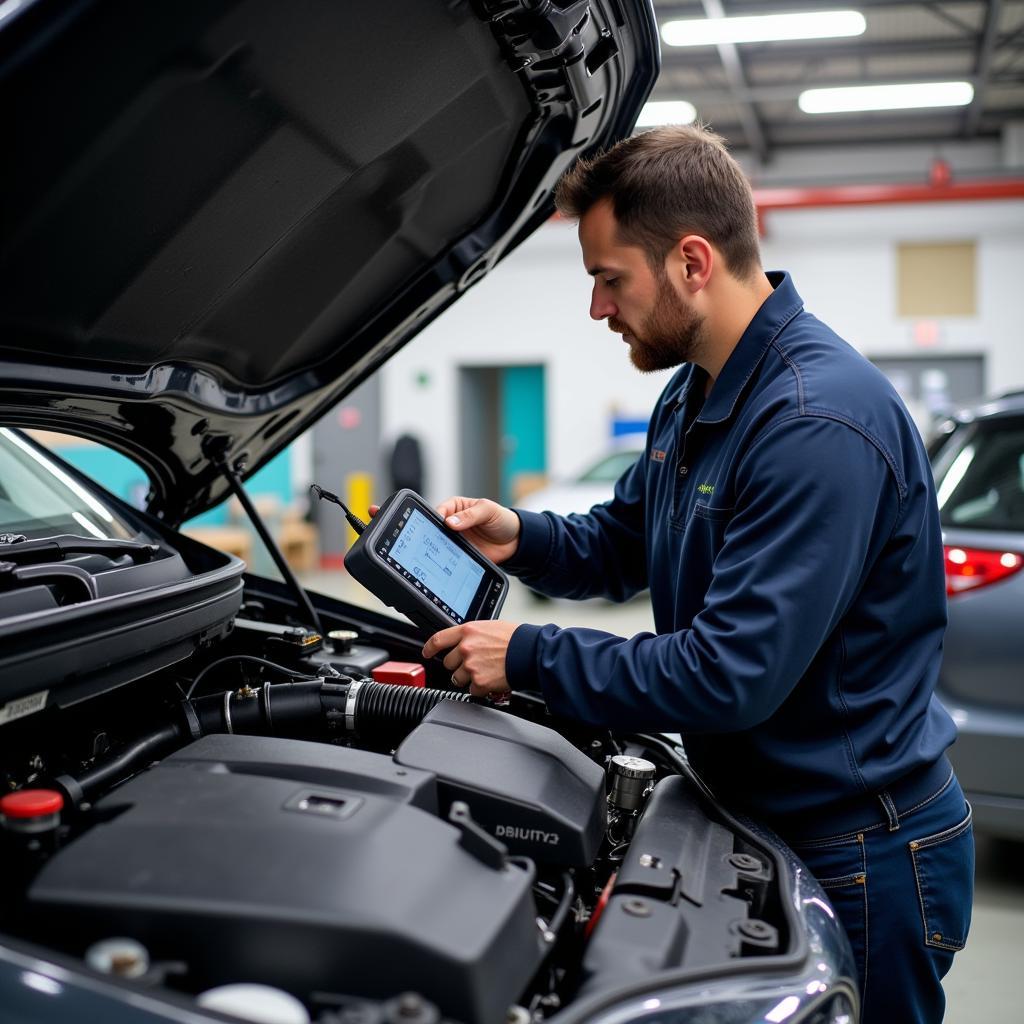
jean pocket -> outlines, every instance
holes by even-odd
[[[968,803],[966,818],[942,832],[911,841],[908,845],[912,859],[923,923],[925,944],[930,947],[956,952],[965,946],[971,916],[970,885],[963,882],[974,877],[974,844],[972,828],[972,811]]]

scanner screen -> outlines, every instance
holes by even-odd
[[[484,568],[463,551],[430,520],[413,507],[391,548],[391,557],[445,605],[461,617],[465,617],[484,574]]]

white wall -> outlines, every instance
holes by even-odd
[[[790,270],[807,308],[868,356],[893,356],[986,354],[986,390],[990,392],[1024,386],[1024,201],[992,201],[776,211],[768,214],[762,248],[765,267]],[[972,240],[977,244],[977,315],[972,317],[938,319],[939,343],[924,351],[913,342],[914,319],[897,317],[895,250],[897,242]]]
[[[548,468],[551,476],[566,476],[580,468],[608,442],[611,413],[644,415],[651,409],[670,372],[644,376],[631,366],[624,343],[588,316],[590,280],[583,269],[573,225],[549,223],[385,366],[382,391],[384,442],[409,429],[423,439],[430,499],[442,499],[458,489],[458,367],[542,362],[547,366]],[[868,355],[922,355],[913,340],[913,322],[896,316],[894,248],[897,241],[975,239],[978,253],[978,316],[941,320],[936,354],[986,354],[987,391],[1024,387],[1024,201],[777,211],[769,214],[763,248],[766,267],[790,270],[808,308]],[[430,378],[426,387],[416,381],[422,372]]]
[[[572,475],[608,444],[612,415],[646,417],[672,372],[642,375],[631,366],[626,345],[603,324],[589,320],[590,279],[583,268],[574,224],[555,223],[545,226],[386,364],[383,371],[382,408],[385,444],[406,429],[420,436],[424,443],[428,497],[439,500],[458,491],[458,368],[462,367],[541,363],[546,366],[547,440],[548,474],[554,477]],[[427,387],[418,383],[422,373],[430,377]]]

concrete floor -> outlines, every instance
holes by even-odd
[[[947,996],[946,1024],[982,1024],[986,1022],[1008,1022],[1024,1020],[1024,1001],[1020,994],[1017,975],[1024,964],[1024,844],[998,841],[981,835],[977,840],[976,890],[971,930],[966,948],[955,957],[953,967],[944,983]]]
[[[969,944],[957,957],[945,983],[947,998],[946,1024],[983,1024],[1024,1020],[1024,1002],[1021,998],[1017,975],[1024,964],[1024,844],[1003,843],[981,835],[977,843],[976,893]],[[553,623],[563,626],[582,625],[628,636],[654,628],[649,602],[642,597],[619,607],[603,601],[568,602],[559,600],[539,601],[514,580],[501,618],[516,622]],[[302,582],[311,589],[378,610],[387,610],[344,573],[307,573]]]

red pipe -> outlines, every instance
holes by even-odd
[[[776,188],[754,189],[754,197],[762,232],[764,214],[771,210],[885,204],[1013,199],[1024,199],[1024,178],[966,182],[946,182],[931,184],[874,184],[821,187]]]

